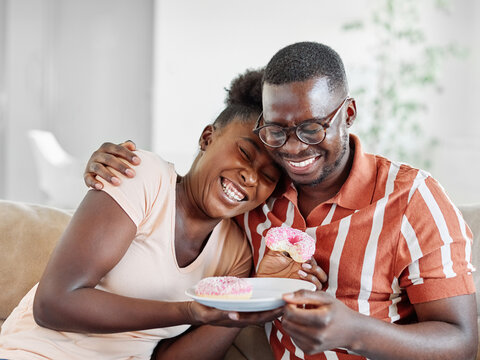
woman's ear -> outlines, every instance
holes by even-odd
[[[355,99],[351,98],[349,101],[348,99],[349,103],[347,109],[347,114],[346,123],[347,127],[351,127],[353,124],[357,114]]]
[[[213,125],[208,125],[203,130],[199,140],[199,146],[201,151],[205,151],[208,146],[211,142],[213,137],[213,134],[215,129]]]

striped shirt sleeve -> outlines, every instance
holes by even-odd
[[[472,240],[472,234],[458,210],[449,199],[441,186],[432,177],[426,177],[411,193],[406,210],[401,220],[401,229],[395,265],[401,287],[406,289],[409,299],[412,304],[472,293],[475,291],[472,275],[473,267],[470,259]]]

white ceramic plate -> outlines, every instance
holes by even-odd
[[[303,280],[284,278],[248,278],[247,280],[252,284],[253,290],[252,297],[249,299],[235,300],[237,299],[218,299],[195,296],[195,287],[188,288],[185,293],[196,301],[204,305],[227,311],[252,312],[270,310],[284,305],[285,303],[282,299],[282,294],[293,292],[301,289],[314,290],[316,289],[315,285],[309,282]]]

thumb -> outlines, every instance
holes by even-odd
[[[288,293],[283,295],[283,299],[287,304],[302,305],[306,304],[307,305],[312,305],[319,306],[333,303],[333,298],[327,294],[323,291],[318,291],[300,290],[293,293]]]
[[[232,320],[239,320],[239,316],[238,312],[228,312],[228,318]]]

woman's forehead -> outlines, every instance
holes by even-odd
[[[229,137],[229,141],[244,141],[252,145],[257,151],[262,152],[266,150],[263,144],[256,134],[252,131],[255,125],[255,121],[243,121],[239,120],[237,121],[233,121],[226,125],[224,129],[223,133]]]

